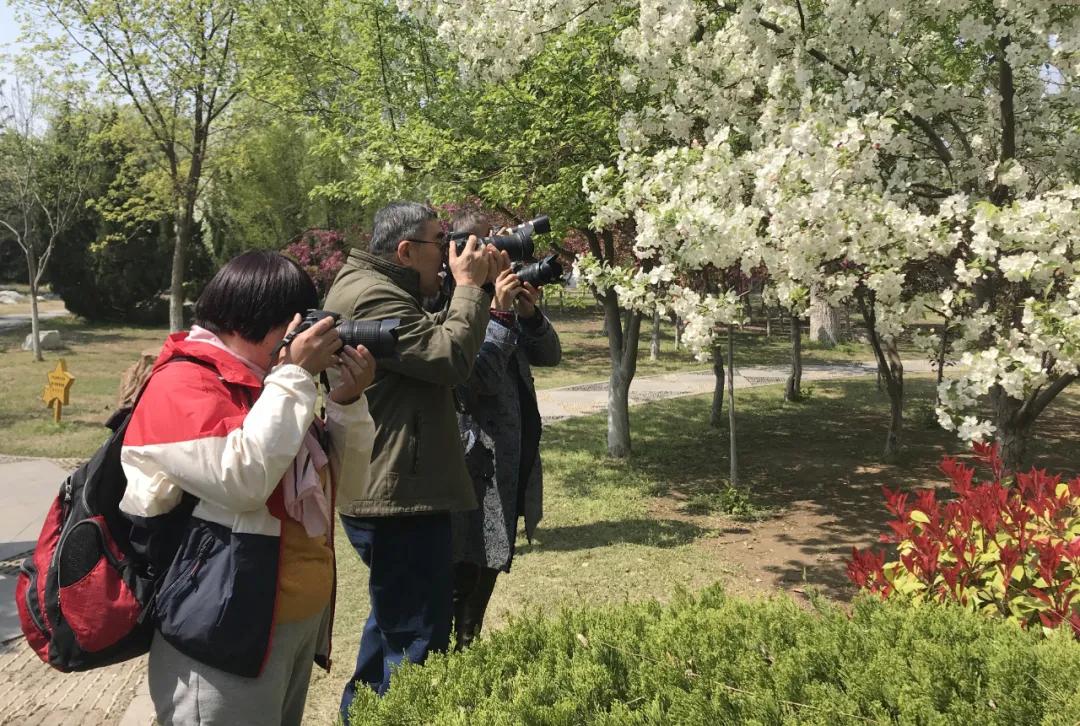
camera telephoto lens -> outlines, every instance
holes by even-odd
[[[479,239],[481,245],[491,244],[501,251],[507,252],[512,261],[524,261],[532,258],[535,250],[532,238],[534,234],[544,234],[550,232],[550,219],[546,214],[510,229],[506,235],[498,235]],[[451,235],[451,239],[456,245],[459,254],[463,251],[467,242],[468,233],[458,232]]]
[[[521,282],[531,284],[535,287],[539,287],[559,281],[563,274],[563,268],[557,259],[557,255],[551,254],[537,262],[523,265],[514,272]]]
[[[395,354],[398,340],[398,328],[400,324],[400,319],[384,319],[378,320],[344,321],[338,325],[338,331],[343,344],[353,347],[364,346],[377,359],[391,357]]]

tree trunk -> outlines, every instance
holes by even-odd
[[[605,319],[608,335],[611,370],[608,393],[608,455],[614,458],[625,458],[630,455],[631,447],[628,394],[636,369],[641,320],[641,313],[633,312],[628,314],[625,329],[615,292],[609,289],[604,296]]]
[[[811,287],[810,314],[810,341],[818,343],[827,348],[832,348],[840,341],[839,330],[839,317],[837,309],[831,306],[820,294],[816,287]]]
[[[659,307],[654,310],[652,321],[653,325],[652,331],[650,353],[650,361],[656,361],[659,359],[661,340],[661,317]]]
[[[712,361],[715,380],[710,417],[710,425],[715,428],[720,428],[722,421],[723,407],[725,388],[725,375],[723,354],[719,345],[715,343],[712,349]]]
[[[876,329],[876,318],[873,308],[873,299],[867,300],[866,293],[860,293],[857,298],[865,321],[868,335],[878,366],[879,382],[883,382],[890,401],[890,421],[884,448],[884,457],[888,460],[896,457],[902,445],[904,388],[903,381],[903,366],[894,340],[883,340]]]
[[[733,374],[734,366],[734,325],[728,324],[728,353],[727,368],[729,405],[728,409],[729,423],[730,480],[730,486],[739,487],[738,465],[736,439],[736,424]]]
[[[946,325],[942,325],[940,330],[939,339],[939,344],[935,361],[936,369],[935,408],[939,407],[941,403],[940,392],[941,385],[943,381],[943,370],[945,365],[948,342],[948,329]]]
[[[40,337],[40,326],[38,304],[37,262],[33,250],[27,245],[26,258],[28,269],[29,291],[31,303],[31,328],[32,348],[34,360],[39,362],[43,361]]]
[[[793,314],[790,316],[792,352],[791,356],[792,368],[788,378],[785,393],[785,400],[793,402],[802,401],[801,390],[802,362],[801,349],[801,325],[797,315]]]
[[[995,438],[1000,447],[1000,455],[1005,471],[1011,473],[1024,470],[1030,467],[1028,447],[1031,435],[1032,423],[1023,413],[1025,402],[1008,396],[1000,386],[995,386],[991,389],[990,398],[994,412]]]
[[[673,316],[674,324],[674,343],[676,352],[680,351],[682,346],[682,342],[683,324],[681,319],[676,315]]]
[[[184,293],[183,288],[185,264],[185,249],[190,241],[192,229],[191,220],[186,213],[182,213],[174,224],[175,234],[171,274],[169,310],[169,323],[171,332],[178,332],[184,329]]]

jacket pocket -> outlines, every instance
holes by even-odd
[[[201,520],[192,527],[169,571],[157,602],[158,628],[162,636],[181,652],[203,663],[236,675],[255,678],[260,672],[269,643],[275,605],[278,574],[280,537],[231,532],[226,526]]]

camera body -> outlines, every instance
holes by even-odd
[[[512,260],[519,261],[530,260],[533,256],[535,247],[532,238],[534,234],[544,234],[550,232],[550,219],[546,214],[510,229],[507,235],[495,235],[478,240],[482,246],[491,244],[501,251],[506,251]],[[464,250],[469,234],[465,232],[458,232],[450,235],[450,239],[455,245],[459,254]]]
[[[300,324],[295,330],[296,335],[308,329],[324,318],[331,317],[335,322],[340,337],[344,345],[355,347],[364,346],[376,359],[393,357],[396,352],[400,319],[392,318],[377,320],[349,321],[342,320],[340,314],[324,310],[308,309]]]

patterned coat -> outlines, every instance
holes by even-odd
[[[555,366],[561,360],[561,348],[558,336],[549,321],[538,310],[536,323],[520,320],[510,327],[494,319],[489,322],[485,338],[469,380],[457,389],[458,402],[463,411],[458,418],[466,462],[480,506],[477,510],[452,514],[455,562],[470,562],[494,569],[509,571],[514,548],[519,512],[524,515],[526,534],[531,541],[542,515],[542,474],[539,446],[540,429],[535,390],[530,365]],[[535,451],[527,482],[520,486],[522,449]],[[535,416],[534,442],[523,442],[523,422]]]

